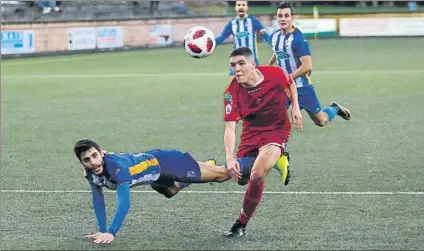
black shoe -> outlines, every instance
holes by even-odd
[[[350,111],[346,108],[335,102],[333,102],[329,105],[332,107],[336,107],[338,108],[338,112],[337,116],[338,115],[344,119],[346,120],[350,120],[351,119],[351,115]]]
[[[242,224],[238,219],[233,225],[229,231],[224,232],[224,236],[227,237],[241,237],[245,235],[246,224]]]

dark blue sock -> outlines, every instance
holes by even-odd
[[[323,112],[327,113],[328,117],[328,121],[331,121],[337,114],[339,109],[336,107],[325,107],[327,108],[323,109]]]

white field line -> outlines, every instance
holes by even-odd
[[[264,194],[281,195],[424,195],[424,191],[412,192],[414,191],[400,191],[394,192],[384,191],[366,191],[362,192],[358,191],[320,191],[265,191]],[[59,194],[72,193],[90,193],[90,190],[1,190],[1,193],[32,193],[51,194],[55,193]],[[246,191],[193,191],[187,190],[185,191],[181,191],[178,193],[191,194],[244,194]],[[157,193],[156,191],[152,190],[133,190],[132,193]],[[107,192],[115,193],[115,191],[104,191]]]
[[[153,77],[184,77],[219,76],[228,76],[228,73],[224,72],[186,72],[164,73],[103,73],[81,74],[33,74],[27,75],[23,74],[17,75],[1,75],[2,79],[40,79],[63,78],[130,78]],[[345,70],[323,71],[314,71],[313,74],[334,75],[340,75],[363,74],[407,74],[424,73],[424,69],[394,70],[387,69],[385,70]]]
[[[84,61],[84,62],[88,60],[102,60],[97,57],[97,56],[102,54],[99,54],[95,56],[90,54],[84,55],[80,54],[82,55],[71,55],[61,58],[44,58],[37,60],[20,61],[19,59],[8,61],[1,61],[3,62],[3,66],[7,67],[12,66],[35,65],[51,63],[63,62],[74,61]],[[121,58],[124,57],[133,56],[135,55],[129,53],[127,54],[113,54],[115,55],[109,54],[110,55],[104,54],[110,57],[117,57]]]

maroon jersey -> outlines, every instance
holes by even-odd
[[[263,75],[263,80],[254,87],[246,87],[241,84],[234,78],[226,89],[224,96],[224,121],[236,121],[243,120],[241,140],[239,150],[247,145],[251,146],[251,148],[259,148],[268,143],[276,143],[281,144],[289,138],[291,126],[286,106],[286,98],[285,89],[292,83],[291,79],[286,76],[281,68],[272,66],[258,66],[257,68]],[[274,135],[281,135],[277,140]]]

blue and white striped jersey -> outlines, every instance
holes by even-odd
[[[284,35],[281,30],[274,32],[271,36],[271,41],[273,50],[276,56],[278,66],[282,68],[287,75],[292,73],[298,69],[301,65],[300,57],[308,55],[312,55],[311,54],[308,43],[305,37],[299,29],[293,27],[293,31],[285,35]],[[311,77],[311,72],[309,72],[295,79],[296,87],[302,87],[307,86],[312,84]]]
[[[233,49],[241,47],[249,47],[252,51],[256,62],[259,64],[258,55],[258,50],[257,46],[258,44],[257,37],[257,33],[264,29],[263,25],[262,25],[258,19],[253,16],[248,16],[242,19],[236,17],[231,19],[224,28],[220,36],[216,40],[218,45],[222,43],[225,39],[232,35],[234,36],[234,42]]]

